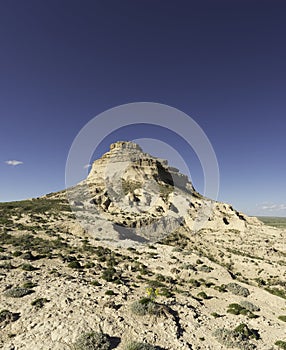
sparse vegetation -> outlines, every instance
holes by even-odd
[[[34,292],[33,290],[26,288],[19,287],[15,287],[15,288],[8,289],[8,290],[4,292],[4,294],[6,297],[19,298],[23,297],[30,294]]]
[[[248,289],[236,283],[230,283],[226,285],[226,289],[235,295],[237,295],[245,297],[249,296],[250,293]]]
[[[275,342],[275,345],[279,347],[278,348],[285,350],[286,350],[286,341],[279,340]]]
[[[74,345],[74,350],[108,350],[111,348],[111,344],[108,336],[101,331],[100,332],[90,331],[79,336]]]
[[[156,350],[156,348],[154,346],[147,343],[143,343],[132,341],[125,346],[124,350]]]
[[[20,317],[19,314],[11,312],[12,311],[6,310],[2,310],[0,313],[0,326],[1,328],[4,327],[10,323],[16,321]]]
[[[42,307],[46,304],[44,303],[48,302],[48,299],[44,298],[38,298],[31,302],[31,305],[35,307],[37,309],[43,308]]]

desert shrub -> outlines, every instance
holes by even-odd
[[[21,265],[22,270],[27,271],[33,271],[37,270],[37,268],[30,264],[26,263],[25,263]]]
[[[198,270],[204,272],[210,273],[213,269],[212,267],[206,265],[203,265],[199,266]]]
[[[240,303],[241,306],[250,311],[255,312],[261,311],[260,310],[260,308],[252,303],[246,300],[242,300]]]
[[[111,282],[115,280],[116,269],[112,267],[109,267],[103,271],[102,274],[102,278],[108,282]]]
[[[167,289],[169,288],[164,287],[162,288],[160,288],[158,294],[158,295],[163,296],[167,298],[169,298],[175,295],[169,290]]]
[[[160,305],[150,298],[141,298],[141,299],[132,303],[131,307],[131,311],[135,314],[141,316],[143,316],[147,314],[156,315],[160,315],[161,309]]]
[[[226,285],[226,289],[235,295],[244,296],[242,297],[247,297],[250,293],[248,289],[236,283],[230,283]]]
[[[124,350],[156,350],[156,348],[154,346],[147,343],[143,343],[132,341],[125,346]]]
[[[102,283],[98,282],[98,280],[94,280],[90,283],[94,286],[101,286],[101,284]]]
[[[201,282],[195,279],[190,279],[190,281],[189,281],[192,285],[192,286],[196,287],[200,287],[201,286]]]
[[[108,350],[111,348],[111,344],[108,336],[102,332],[98,332],[90,331],[92,332],[85,333],[78,337],[78,338],[74,344],[74,349],[77,350]]]
[[[275,287],[276,288],[265,288],[265,290],[272,294],[282,298],[286,299],[286,291],[283,290]]]
[[[234,303],[232,305],[231,303],[228,307],[228,308],[227,312],[235,315],[239,315],[241,310],[243,310],[243,307],[238,304]]]
[[[224,328],[220,328],[222,329],[217,329],[213,334],[216,339],[223,345],[228,348],[237,348],[243,350],[251,350],[256,349],[256,345],[250,343],[250,337],[246,336],[241,330],[232,330]]]
[[[281,340],[279,340],[275,342],[275,345],[282,349],[286,350],[286,342]]]
[[[29,251],[26,252],[21,255],[21,257],[22,259],[31,261],[35,260],[35,256]]]
[[[19,317],[20,317],[18,313],[14,313],[9,311],[10,310],[2,310],[0,313],[0,322],[1,328],[6,326],[7,325],[11,322],[13,322],[19,319]]]
[[[33,290],[26,288],[19,287],[15,287],[6,291],[4,294],[7,297],[19,298],[30,294],[34,292]]]
[[[116,293],[112,290],[107,290],[106,292],[105,290],[105,295],[114,296],[115,294]]]
[[[15,251],[11,254],[15,257],[18,257],[22,255],[22,252],[18,250]]]
[[[228,306],[227,312],[236,315],[244,315],[248,317],[249,318],[257,318],[258,316],[254,314],[253,313],[253,312],[236,303],[233,303]]]
[[[202,291],[203,292],[200,292],[196,295],[200,298],[205,299],[210,299],[211,297],[206,294],[206,293]]]
[[[31,305],[35,307],[37,309],[39,309],[43,307],[46,302],[47,302],[49,301],[45,298],[38,298],[31,302]]]
[[[286,315],[282,315],[277,318],[280,320],[286,322]]]
[[[95,267],[95,263],[93,262],[87,262],[84,266],[84,268],[91,268]]]
[[[213,318],[219,318],[223,316],[215,312],[214,312],[210,314],[212,315],[211,316],[215,317]]]
[[[37,286],[37,285],[38,284],[33,282],[30,281],[23,283],[22,287],[28,289],[29,289],[33,288]]]
[[[260,339],[260,336],[257,330],[253,329],[251,329],[245,324],[243,323],[239,325],[233,331],[239,334],[240,334],[249,339],[254,339],[256,340]]]
[[[76,261],[72,261],[68,263],[68,267],[75,269],[81,269],[82,267],[82,266],[79,261],[75,260]]]
[[[227,292],[226,285],[223,284],[219,286],[215,286],[214,289],[222,293],[223,293]]]

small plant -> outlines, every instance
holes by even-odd
[[[75,260],[77,261],[72,261],[68,263],[68,267],[70,268],[77,269],[81,269],[82,267],[79,261]]]
[[[197,295],[199,298],[207,300],[207,299],[211,299],[211,297],[206,294],[206,293],[202,291],[203,292],[199,292]]]
[[[257,318],[258,316],[252,313],[253,312],[236,303],[229,304],[227,312],[236,315],[244,315],[248,317],[249,318]]]
[[[108,282],[113,282],[115,279],[116,269],[112,267],[109,267],[103,271],[102,274],[102,278]]]
[[[153,300],[149,298],[144,297],[134,302],[131,306],[131,311],[135,314],[141,316],[147,315],[147,314],[159,316],[163,313],[166,307],[157,303]]]
[[[94,286],[101,286],[100,282],[97,281],[99,280],[94,280],[90,283]]]
[[[4,327],[10,323],[15,321],[19,318],[19,314],[11,312],[8,310],[2,310],[0,313],[0,323],[1,327]]]
[[[107,290],[105,293],[105,295],[114,296],[115,294],[116,293],[112,290]]]
[[[124,350],[156,350],[156,348],[154,346],[147,343],[143,343],[132,341],[125,346]]]
[[[147,287],[146,293],[147,291],[147,295],[151,300],[155,300],[155,299],[159,294],[159,288],[155,288],[157,289],[150,287],[148,289]]]
[[[216,286],[213,288],[221,293],[223,293],[227,292],[226,285],[223,284],[219,286]]]
[[[37,284],[29,281],[30,282],[26,282],[21,286],[24,288],[29,289],[33,288],[37,286]]]
[[[195,279],[190,279],[190,281],[189,281],[192,285],[192,286],[196,287],[200,287],[201,286],[201,282]]]
[[[242,297],[247,297],[250,293],[248,289],[236,283],[230,283],[226,285],[226,289],[235,295],[244,296]]]
[[[282,298],[286,299],[286,292],[284,290],[274,287],[276,288],[265,288],[265,290],[272,294]]]
[[[198,269],[198,270],[203,272],[210,273],[213,269],[213,268],[204,264],[205,265],[201,265]]]
[[[252,338],[256,340],[260,339],[260,336],[257,330],[251,329],[245,324],[243,323],[239,325],[234,329],[234,332],[241,334],[247,338]]]
[[[74,350],[110,350],[111,346],[111,344],[108,336],[101,331],[99,332],[90,331],[92,332],[85,333],[80,336],[79,337],[74,344]]]
[[[6,291],[4,294],[7,297],[20,298],[30,294],[34,292],[33,290],[26,288],[18,287],[14,287],[16,288],[12,288]]]
[[[25,263],[21,265],[22,270],[27,271],[33,271],[37,270],[37,268],[28,263]]]
[[[47,302],[49,301],[45,298],[38,298],[31,302],[31,305],[35,307],[37,309],[39,309],[43,307],[46,302]]]
[[[240,303],[240,305],[248,310],[253,312],[257,312],[260,311],[260,308],[252,303],[246,300],[242,300]]]
[[[223,316],[215,312],[214,312],[210,314],[212,315],[211,316],[215,317],[213,318],[219,318]]]
[[[286,350],[286,341],[279,340],[275,342],[275,345],[279,347],[281,349]]]
[[[286,316],[284,315],[282,315],[277,318],[280,320],[286,322]]]
[[[258,340],[260,338],[259,334],[257,330],[251,329],[245,324],[241,324],[234,329],[234,330],[223,328],[215,330],[213,334],[218,341],[225,346],[229,348],[237,348],[243,350],[251,350],[256,349],[256,345],[253,344],[249,341],[252,339]]]

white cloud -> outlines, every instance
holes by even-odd
[[[84,164],[84,169],[87,169],[91,167],[91,164],[86,164],[85,166]]]
[[[9,160],[4,162],[7,164],[13,166],[15,166],[23,164],[23,162],[21,161],[13,160]]]
[[[272,212],[273,211],[281,211],[286,210],[286,205],[285,203],[279,204],[268,203],[261,206],[262,211],[263,210]]]

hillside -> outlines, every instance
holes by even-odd
[[[162,160],[146,154],[138,145],[128,142],[118,142],[101,158],[95,161],[87,179],[70,189],[35,199],[18,202],[0,203],[0,286],[1,290],[0,313],[0,344],[4,350],[21,349],[127,350],[154,349],[160,350],[210,349],[257,349],[265,350],[286,348],[286,268],[285,229],[267,226],[257,219],[248,217],[228,204],[216,202],[197,193],[188,178]]]

